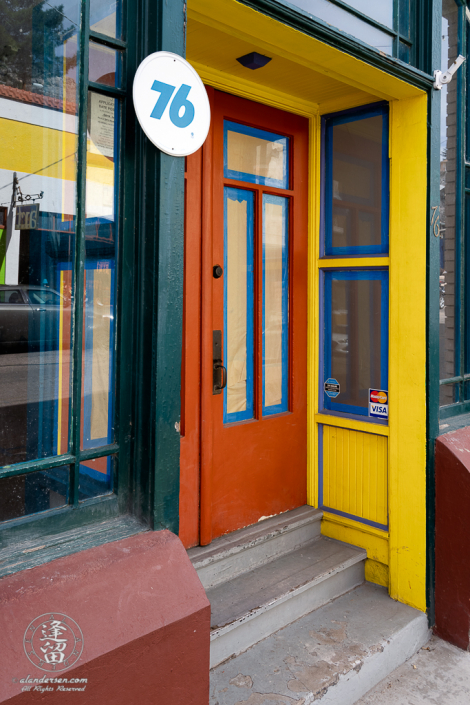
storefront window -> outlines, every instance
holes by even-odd
[[[3,241],[0,281],[0,465],[22,462],[68,452],[72,322],[75,299],[72,276],[75,260],[78,87],[77,82],[79,4],[76,0],[66,4],[32,3],[26,11],[20,4],[6,17],[10,49],[0,62],[0,128],[3,144],[0,157],[0,203],[8,209]]]
[[[81,0],[41,1],[27,3],[12,2],[3,20],[0,65],[0,130],[3,140],[0,155],[0,430],[0,493],[5,497],[0,508],[0,522],[112,492],[116,428],[116,263],[119,233],[118,181],[120,98],[105,91],[120,88],[123,80],[123,42],[116,47],[88,30],[86,40],[90,47],[88,67],[80,59]],[[91,0],[91,26],[108,37],[121,37],[121,4]],[[80,101],[87,101],[86,123],[79,125]],[[86,91],[86,81],[102,85],[102,92]],[[23,475],[14,473],[16,463],[30,464]],[[55,467],[58,456],[68,456],[62,467]],[[79,178],[85,170],[86,185]]]

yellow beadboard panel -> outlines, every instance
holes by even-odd
[[[382,525],[387,525],[388,441],[386,437],[338,427],[323,425],[323,506]]]

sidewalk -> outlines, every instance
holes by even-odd
[[[417,655],[407,661],[356,703],[356,705],[470,705],[470,653],[461,650],[433,636],[428,644],[419,651]]]

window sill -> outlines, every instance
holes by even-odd
[[[83,550],[126,538],[141,532],[148,531],[148,527],[144,526],[134,518],[128,515],[94,524],[89,524],[51,536],[25,541],[0,551],[0,578],[16,572],[29,569],[54,560]]]

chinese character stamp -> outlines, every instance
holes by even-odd
[[[56,613],[42,615],[33,620],[26,629],[23,642],[26,655],[33,665],[45,671],[62,671],[69,668],[76,663],[82,653],[84,644],[83,635],[79,626],[74,620],[64,614]]]

